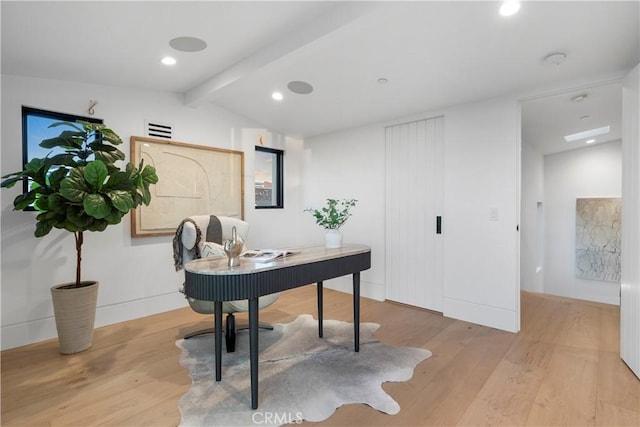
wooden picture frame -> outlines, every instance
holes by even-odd
[[[131,162],[138,166],[142,159],[145,165],[155,166],[159,180],[157,184],[151,186],[151,202],[149,206],[142,205],[131,212],[131,236],[136,237],[166,235],[174,234],[177,227],[184,218],[194,215],[214,215],[234,217],[244,219],[244,152],[146,137],[130,136]]]

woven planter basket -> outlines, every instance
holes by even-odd
[[[74,283],[61,284],[51,288],[51,292],[59,344],[59,349],[62,354],[71,354],[83,351],[91,346],[93,335],[99,283],[94,281],[83,281],[80,288],[64,288]]]

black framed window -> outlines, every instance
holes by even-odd
[[[62,121],[75,122],[79,120],[95,123],[103,123],[102,119],[50,111],[23,106],[22,109],[22,160],[24,165],[34,158],[45,158],[49,152],[51,157],[64,151],[60,148],[49,149],[38,146],[42,140],[58,136],[63,128],[48,128],[51,124]],[[31,184],[27,179],[23,183],[23,193],[28,192]],[[25,210],[33,210],[33,207],[29,207]]]
[[[274,208],[283,208],[283,163],[284,151],[260,146],[255,146],[255,209]]]

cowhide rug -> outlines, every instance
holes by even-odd
[[[222,381],[215,382],[214,347],[213,335],[177,341],[176,345],[182,349],[180,364],[189,370],[193,383],[190,389],[180,400],[179,406],[182,416],[181,426],[227,426],[278,425],[306,421],[321,421],[331,416],[339,406],[352,403],[362,403],[388,414],[397,414],[401,407],[381,388],[384,382],[409,381],[417,364],[431,356],[431,352],[421,348],[396,347],[379,342],[372,335],[380,326],[373,323],[360,323],[360,351],[356,354],[353,347],[353,323],[325,319],[323,338],[318,337],[317,320],[305,313],[289,324],[276,324],[273,331],[259,330],[259,408],[251,410],[248,331],[238,331],[236,353],[226,353],[223,342],[222,367]]]

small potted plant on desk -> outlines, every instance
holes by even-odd
[[[357,199],[334,199],[328,198],[326,206],[319,209],[307,208],[304,212],[309,212],[314,216],[316,223],[321,226],[326,230],[325,235],[325,246],[328,248],[339,248],[342,244],[342,235],[340,228],[346,221],[351,216],[350,209],[356,205]]]
[[[57,137],[43,140],[39,146],[49,149],[58,149],[60,153],[30,160],[21,171],[2,176],[1,187],[9,188],[26,179],[31,180],[30,191],[19,195],[14,199],[14,210],[22,210],[32,205],[38,211],[34,235],[41,238],[55,228],[72,232],[75,238],[76,258],[76,272],[75,281],[51,287],[56,325],[61,353],[70,354],[82,351],[90,347],[92,343],[98,288],[98,281],[81,281],[82,245],[85,231],[104,231],[109,225],[118,224],[128,212],[142,204],[148,205],[151,199],[150,186],[158,181],[155,168],[141,163],[138,167],[128,162],[123,169],[116,165],[116,161],[123,161],[126,155],[115,146],[122,144],[121,138],[112,130],[101,124],[80,121],[54,123],[51,127],[66,127]]]

